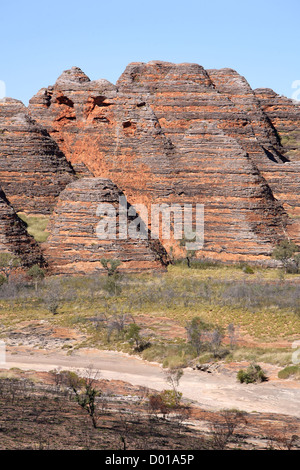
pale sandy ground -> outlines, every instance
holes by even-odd
[[[216,410],[233,408],[249,412],[266,412],[290,415],[300,418],[300,383],[295,381],[282,381],[271,378],[268,382],[257,384],[240,384],[236,379],[236,373],[228,373],[217,372],[209,374],[188,368],[184,370],[184,374],[180,382],[179,390],[183,393],[183,397],[192,401],[207,410]],[[170,387],[166,382],[163,369],[158,364],[151,364],[137,358],[116,352],[93,350],[81,350],[71,355],[65,355],[61,353],[47,353],[35,350],[29,354],[22,352],[6,354],[6,363],[0,365],[1,370],[16,367],[26,370],[49,371],[58,368],[76,370],[80,373],[84,374],[89,366],[100,371],[99,378],[121,380],[136,385],[148,387],[159,391]]]

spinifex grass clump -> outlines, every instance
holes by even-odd
[[[287,379],[291,377],[293,377],[297,379],[300,379],[300,366],[298,365],[292,365],[285,367],[285,368],[278,372],[278,378],[283,379]]]

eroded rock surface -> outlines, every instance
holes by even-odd
[[[35,264],[43,265],[45,264],[40,247],[31,236],[27,233],[25,224],[19,218],[10,204],[1,188],[0,189],[0,252],[10,253],[20,258],[22,266],[30,267]]]
[[[262,108],[276,130],[282,146],[283,165],[273,165],[273,170],[265,171],[266,177],[269,181],[274,193],[285,205],[288,212],[299,220],[300,212],[300,199],[299,195],[300,191],[300,103],[282,96],[280,96],[270,89],[256,89],[254,92]],[[299,241],[299,224],[298,227],[298,236],[297,241]]]
[[[151,238],[151,212],[154,204],[180,205],[195,208],[196,204],[204,204],[204,246],[196,255],[220,260],[271,263],[270,255],[278,241],[287,237],[299,244],[300,184],[300,105],[267,89],[252,90],[245,78],[232,69],[206,70],[197,64],[152,61],[148,63],[130,63],[115,86],[106,80],[90,80],[78,66],[64,71],[53,86],[41,89],[31,100],[28,109],[19,101],[8,98],[0,100],[0,182],[3,188],[2,215],[3,246],[13,252],[33,253],[33,258],[40,256],[40,249],[30,236],[26,249],[23,240],[29,236],[15,212],[23,211],[32,214],[51,214],[50,237],[42,248],[53,272],[68,273],[97,272],[103,270],[100,257],[120,259],[124,271],[162,270],[168,261],[166,250],[176,256],[184,253],[183,244],[178,240],[161,238],[161,242]],[[100,240],[95,235],[97,204],[109,201],[117,211],[117,199],[121,194],[127,197],[128,207],[144,204],[149,212],[140,214],[150,232],[147,240]],[[16,220],[17,234],[9,220]]]
[[[60,195],[51,220],[50,227],[51,234],[46,243],[44,253],[52,273],[59,274],[77,274],[106,273],[105,269],[101,263],[101,258],[120,260],[118,271],[140,272],[152,270],[163,271],[168,263],[167,253],[158,240],[153,241],[150,237],[145,239],[120,237],[120,197],[124,197],[123,193],[109,179],[94,178],[82,178],[66,187]],[[125,207],[126,228],[136,217],[127,216],[127,207]],[[99,238],[99,222],[103,228],[104,238]],[[108,225],[109,237],[105,239],[106,222]],[[111,225],[113,216],[115,216],[115,225]],[[107,206],[111,213],[104,212]],[[103,208],[99,212],[99,205]]]
[[[299,227],[287,212],[293,200],[297,199],[297,182],[288,165],[279,135],[270,117],[260,105],[260,100],[243,77],[230,69],[207,71],[197,64],[176,64],[154,61],[147,64],[131,63],[114,86],[105,80],[92,81],[77,67],[64,72],[53,86],[43,89],[30,101],[29,110],[32,117],[44,126],[79,174],[111,179],[125,194],[130,204],[144,203],[150,211],[153,203],[205,204],[205,244],[199,255],[227,261],[245,260],[250,261],[267,261],[276,243],[288,235],[297,241]],[[181,249],[173,240],[162,240],[167,249]]]
[[[47,214],[51,213],[57,197],[67,184],[75,179],[75,173],[56,143],[50,136],[46,129],[32,119],[28,114],[27,109],[20,101],[8,98],[0,100],[0,182],[6,195],[16,212],[23,211],[32,214]]]

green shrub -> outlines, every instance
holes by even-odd
[[[142,351],[150,346],[150,342],[148,341],[140,335],[140,332],[142,328],[135,323],[130,323],[127,330],[126,338],[131,346],[134,346],[134,350],[138,352],[142,352]]]
[[[167,357],[166,357],[163,362],[163,368],[179,368],[186,367],[188,363],[188,358],[181,355],[172,355]]]
[[[246,263],[242,261],[236,265],[237,268],[242,270],[244,273],[249,274],[254,274],[254,270],[251,266]]]
[[[202,350],[205,342],[205,334],[211,329],[211,325],[210,325],[205,322],[198,316],[192,319],[185,327],[187,334],[188,342],[195,350],[198,356]]]
[[[113,273],[115,274],[110,275],[109,274],[105,281],[103,285],[103,289],[111,296],[118,296],[122,293],[122,288],[120,282],[119,276],[117,273]]]
[[[211,362],[215,361],[214,360],[213,353],[211,352],[204,352],[198,356],[197,360],[197,364],[203,364]]]
[[[116,272],[117,274],[117,269],[121,263],[121,261],[116,259],[110,259],[102,258],[100,261],[103,267],[107,272],[108,276],[113,276]]]
[[[42,280],[45,276],[45,272],[44,271],[39,265],[35,264],[27,271],[27,275],[31,278],[35,285],[35,290],[37,290],[38,282]]]
[[[163,390],[161,393],[152,395],[149,396],[149,405],[152,410],[157,412],[158,411],[164,415],[164,417],[169,413],[176,410],[180,407],[180,402],[182,397],[182,393],[174,390]]]
[[[238,379],[240,383],[247,383],[245,384],[261,382],[268,380],[264,372],[259,365],[255,364],[250,364],[246,370],[240,369],[237,374],[237,379]]]
[[[300,254],[295,254],[292,259],[287,262],[286,265],[286,273],[291,274],[298,274],[300,271]]]
[[[287,379],[291,377],[291,376],[295,376],[296,378],[300,378],[300,368],[298,365],[294,365],[292,366],[288,366],[278,372],[278,378],[283,379]]]
[[[288,240],[282,240],[278,245],[273,251],[272,256],[277,260],[281,261],[287,273],[299,273],[299,268],[300,260],[299,255],[295,254],[299,251],[299,247],[294,243]]]
[[[254,270],[248,265],[245,265],[242,270],[243,270],[244,273],[249,274],[254,274]]]
[[[8,280],[11,274],[20,264],[21,263],[19,258],[12,254],[7,252],[1,252],[0,255],[0,271],[3,276]]]
[[[2,286],[6,281],[7,283],[7,279],[5,275],[1,274],[0,275],[0,286]]]
[[[175,390],[163,390],[160,395],[164,404],[167,408],[171,410],[176,408],[179,404],[182,398],[182,393]]]

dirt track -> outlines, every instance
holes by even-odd
[[[179,390],[183,393],[183,397],[193,401],[203,408],[211,410],[218,410],[226,408],[234,408],[250,412],[266,412],[284,414],[300,418],[300,386],[299,381],[281,381],[275,378],[274,367],[267,366],[266,372],[270,375],[270,381],[259,384],[239,384],[236,379],[236,371],[227,370],[210,374],[190,369],[185,369],[184,374],[180,382]],[[159,391],[168,387],[164,375],[163,369],[157,364],[151,364],[136,358],[112,351],[84,350],[68,355],[60,353],[46,353],[36,350],[30,354],[21,352],[12,354],[7,353],[5,366],[1,364],[0,368],[8,369],[14,367],[18,367],[25,370],[47,371],[58,368],[76,370],[83,374],[89,366],[100,371],[100,377],[106,379],[122,380],[132,384],[148,387]]]

